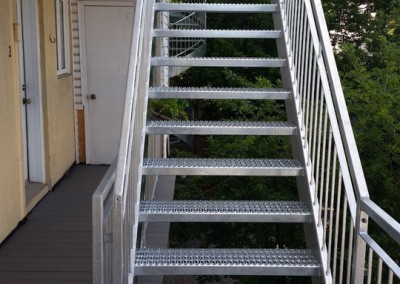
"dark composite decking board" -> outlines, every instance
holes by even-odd
[[[69,175],[64,178],[54,191],[49,193],[37,206],[28,217],[27,222],[18,229],[11,238],[0,247],[0,283],[15,284],[23,283],[36,284],[65,284],[92,283],[92,258],[91,213],[91,197],[96,187],[107,170],[107,166],[88,166],[78,165],[72,169]]]

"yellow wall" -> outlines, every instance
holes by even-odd
[[[41,47],[41,58],[43,98],[43,103],[46,157],[46,167],[47,183],[52,186],[63,176],[68,169],[75,161],[75,146],[73,89],[72,74],[58,78],[57,73],[56,43],[53,43],[49,38],[55,38],[56,32],[54,0],[39,0],[39,28]]]
[[[11,0],[2,0],[0,3],[0,242],[11,232],[22,218],[25,213],[25,204],[24,187],[22,171],[22,139],[21,137],[18,82],[18,60],[17,45],[14,41],[13,30],[13,22],[15,22],[15,1]]]
[[[0,244],[7,236],[27,214],[23,172],[22,143],[20,114],[18,44],[14,40],[13,23],[17,22],[15,0],[0,0]],[[56,52],[56,43],[52,43],[50,39],[56,36],[54,0],[37,0],[38,7],[41,81],[43,109],[43,120],[46,178],[45,183],[52,188],[75,161],[74,112],[72,75],[57,77]]]

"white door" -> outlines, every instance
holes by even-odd
[[[43,140],[42,117],[42,106],[40,86],[40,75],[38,46],[37,19],[37,5],[36,1],[26,0],[17,0],[18,14],[18,21],[20,25],[21,39],[19,46],[20,94],[21,114],[24,160],[24,177],[27,182],[33,182],[44,183],[44,178]]]
[[[133,7],[128,4],[124,6],[106,5],[102,3],[101,5],[85,4],[81,2],[80,11],[80,27],[83,32],[81,40],[81,52],[83,56],[82,69],[83,73],[83,91],[86,96],[85,102],[86,134],[86,154],[87,162],[91,164],[110,164],[118,153],[127,75],[133,20]]]

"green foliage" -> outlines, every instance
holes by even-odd
[[[342,79],[357,141],[370,192],[375,200],[400,221],[400,217],[397,207],[400,200],[400,195],[398,191],[400,187],[400,179],[399,175],[400,165],[400,107],[400,49],[397,43],[390,43],[381,38],[381,53],[373,59],[375,63],[373,68],[367,69],[368,57],[352,45],[344,45],[339,57],[338,64],[347,67],[342,73]]]
[[[153,99],[150,103],[150,110],[168,117],[172,119],[178,119],[187,120],[188,118],[188,114],[187,110],[189,106],[189,102],[187,100],[171,99]]]

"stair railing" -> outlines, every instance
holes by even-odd
[[[113,218],[113,283],[126,283],[132,280],[133,275],[131,257],[138,242],[137,235],[139,223],[138,218],[139,203],[142,184],[142,169],[145,133],[145,121],[147,113],[147,97],[150,78],[150,66],[152,43],[152,31],[154,23],[154,0],[137,0],[135,6],[135,13],[128,72],[126,94],[124,108],[123,121],[118,158],[114,191]]]
[[[371,283],[371,278],[379,284],[382,279],[382,263],[386,264],[388,284],[393,278],[393,274],[400,278],[400,268],[396,263],[367,233],[369,217],[400,245],[400,225],[374,203],[370,199],[340,81],[320,0],[278,0],[283,21],[284,39],[288,56],[288,64],[297,119],[299,125],[309,191],[318,239],[317,246],[313,248],[320,259],[326,283],[364,283],[364,278]],[[373,252],[378,256],[377,272],[373,274],[372,270],[376,263],[372,261]],[[369,248],[368,263],[366,264],[366,246]]]
[[[168,39],[169,45],[168,56],[175,56],[198,57],[204,56],[206,52],[206,38],[174,38],[172,37]],[[202,29],[206,29],[206,13],[202,12],[194,12],[188,13],[169,14],[169,18],[170,22],[168,26],[169,29],[179,30],[182,29],[186,30],[190,29],[195,30]],[[176,76],[190,68],[186,67],[170,67],[169,73],[171,78]],[[206,3],[206,0],[188,0],[180,2],[191,3]],[[172,2],[179,2],[177,1],[169,1]]]

